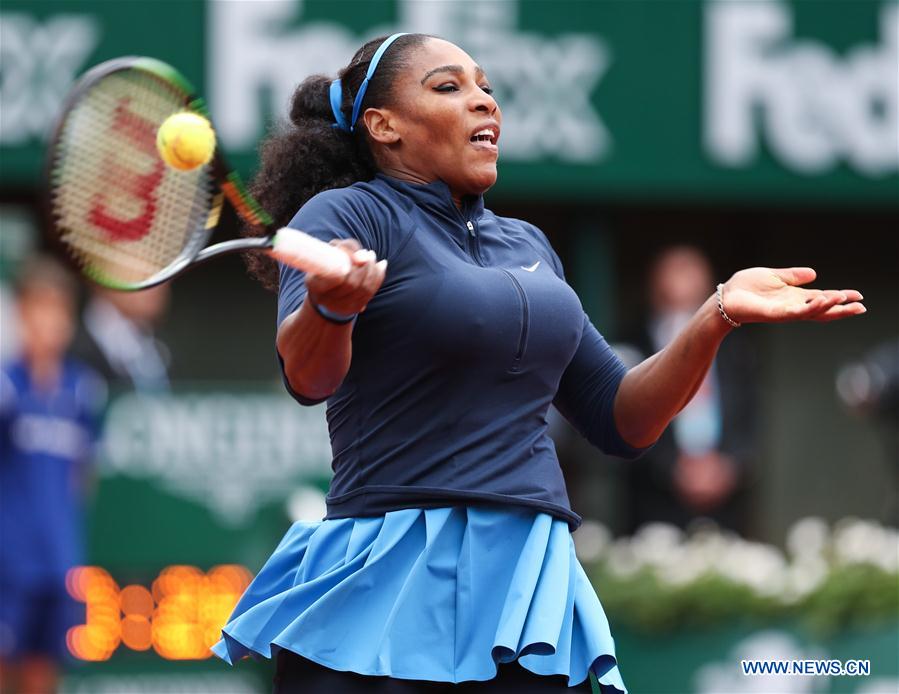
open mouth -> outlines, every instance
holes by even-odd
[[[483,144],[495,146],[498,139],[498,130],[493,127],[486,127],[478,130],[470,137],[470,142],[474,144]]]

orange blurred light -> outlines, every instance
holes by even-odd
[[[162,656],[169,659],[203,659],[209,657],[210,653],[203,643],[202,632],[197,624],[167,620],[162,623],[153,623],[153,648]]]
[[[123,588],[120,594],[120,600],[121,612],[126,615],[140,615],[149,618],[153,611],[154,601],[152,594],[143,586],[132,584]]]
[[[66,588],[70,595],[78,601],[85,601],[91,598],[90,594],[97,595],[101,593],[109,593],[118,591],[118,586],[109,574],[101,567],[85,566],[83,567],[74,567],[67,572],[66,579]]]
[[[67,591],[70,596],[77,601],[83,601],[84,596],[81,587],[81,574],[85,571],[85,567],[78,566],[67,571],[65,581]]]
[[[149,649],[152,644],[152,629],[150,621],[146,616],[135,614],[129,614],[121,621],[121,629],[122,641],[128,648],[138,651],[144,651]]]
[[[222,565],[214,567],[209,573],[208,576],[210,582],[215,585],[218,590],[238,593],[242,593],[252,580],[252,574],[245,567],[237,565]]]
[[[112,636],[103,629],[89,625],[80,625],[70,629],[67,633],[67,644],[71,653],[80,659],[90,661],[100,661],[107,660],[118,646],[118,639]]]
[[[253,575],[240,565],[224,565],[213,567],[207,575],[194,566],[174,565],[164,568],[148,589],[135,583],[120,589],[109,573],[99,567],[75,567],[66,576],[67,590],[72,597],[85,603],[85,623],[69,630],[66,639],[69,651],[81,660],[107,660],[121,643],[132,650],[145,651],[152,647],[163,659],[204,659],[211,656],[210,647],[220,638],[221,630]]]

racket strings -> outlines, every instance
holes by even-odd
[[[62,129],[51,168],[52,210],[60,239],[85,272],[106,285],[126,287],[140,284],[178,260],[188,249],[205,241],[205,223],[213,203],[213,182],[207,165],[187,172],[167,168],[155,149],[156,130],[169,115],[184,109],[186,95],[175,87],[141,70],[123,70],[106,76],[90,88],[70,110]]]

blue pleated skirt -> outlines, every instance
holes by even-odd
[[[240,599],[212,652],[232,664],[245,655],[270,658],[283,648],[335,670],[398,678],[450,682],[494,679],[498,663],[516,661],[538,675],[567,675],[569,687],[583,682],[592,670],[605,694],[626,692],[617,667],[608,621],[597,596],[577,558],[568,524],[547,514],[518,507],[457,507],[430,509],[403,509],[377,516],[295,523]]]

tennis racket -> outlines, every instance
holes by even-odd
[[[171,66],[149,57],[123,57],[99,64],[80,78],[67,98],[50,144],[46,172],[51,233],[81,272],[99,284],[119,290],[141,290],[169,280],[198,264],[222,254],[245,251],[263,251],[307,273],[344,277],[351,268],[348,254],[300,231],[287,228],[272,230],[272,219],[249,194],[237,173],[228,167],[218,147],[209,163],[187,172],[166,166],[155,147],[157,130],[168,117],[177,112],[192,111],[209,118],[205,104],[187,80]],[[245,222],[266,228],[266,236],[225,241],[207,246],[217,224],[226,198]]]

